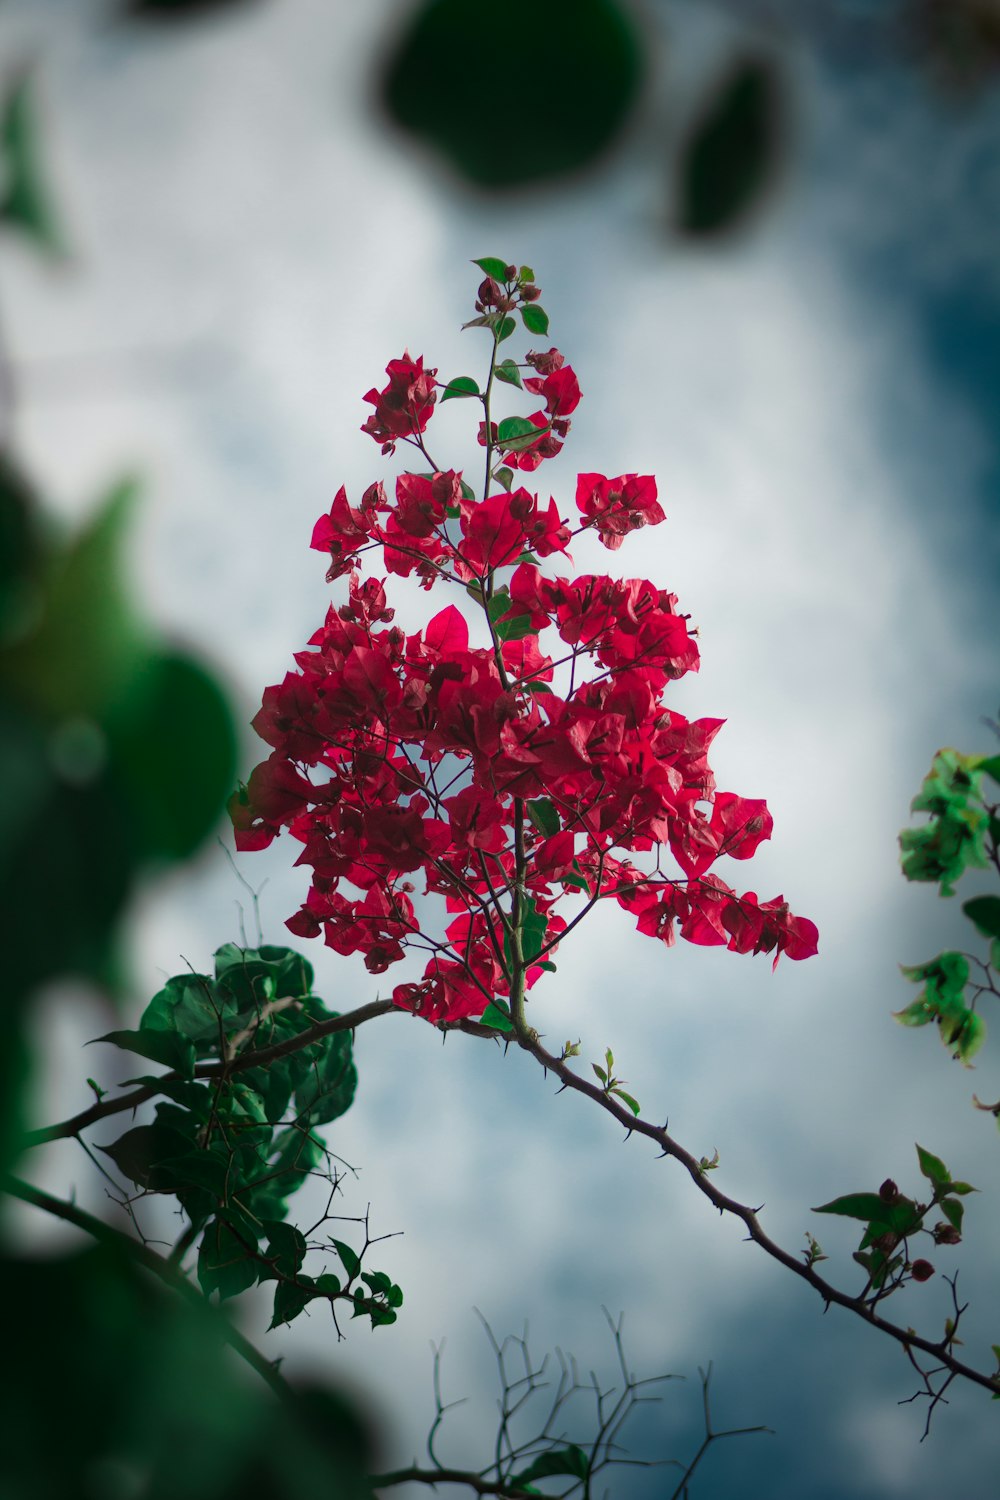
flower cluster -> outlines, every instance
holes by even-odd
[[[515,468],[529,471],[558,451],[581,395],[576,377],[557,350],[527,356],[531,377],[497,354],[519,311],[530,332],[548,328],[530,272],[487,259],[474,322],[492,331],[494,352],[485,396],[468,376],[444,386],[408,354],[387,366],[389,381],[364,428],[388,453],[400,439],[420,450],[431,471],[398,475],[392,497],[376,482],[351,506],[343,488],[315,528],[311,544],[329,558],[329,578],[348,576],[348,600],[330,612],[281,684],[268,688],[253,726],[273,750],[231,803],[239,849],[263,848],[286,826],[303,847],[297,862],[312,870],[307,901],[286,925],[300,937],[320,936],[339,954],[361,953],[370,972],[380,974],[415,949],[429,954],[421,979],[395,987],[395,1001],[434,1022],[450,1022],[509,1004],[515,1013],[565,937],[598,900],[612,899],[636,918],[638,930],[671,945],[677,933],[692,943],[802,958],[816,952],[816,929],[783,902],[737,893],[711,868],[722,855],[746,861],[773,827],[765,802],[718,791],[706,755],[722,720],[688,720],[662,703],[669,682],[698,667],[698,644],[674,597],[647,580],[550,573],[541,565],[589,528],[612,550],[635,528],[664,520],[653,477],[579,475],[574,525],[549,501],[513,484]],[[458,472],[432,464],[424,440],[438,390],[481,401],[487,478],[480,500]],[[426,589],[451,586],[479,623],[479,645],[462,610],[449,602],[413,635],[394,625],[383,578],[362,575],[369,554],[380,556],[387,574],[416,575]],[[494,424],[489,413],[493,375],[543,398],[544,411]],[[432,931],[426,896],[443,898],[445,919]],[[669,853],[682,875],[661,871]]]

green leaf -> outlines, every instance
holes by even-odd
[[[632,1111],[635,1116],[640,1115],[640,1106],[633,1096],[630,1095],[620,1088],[613,1088],[610,1092],[623,1100],[623,1101]]]
[[[523,284],[530,284],[535,282],[535,273],[529,266],[523,265],[519,267],[518,279]]]
[[[563,883],[584,892],[587,896],[591,897],[591,888],[589,882],[580,869],[578,861],[574,859],[572,871],[562,877]]]
[[[515,330],[516,326],[515,320],[508,316],[503,318],[499,325],[497,333],[497,339],[498,343],[507,340]]]
[[[976,1012],[968,1011],[955,1041],[957,1045],[954,1056],[966,1066],[970,1066],[970,1059],[978,1053],[984,1043],[986,1035],[986,1024]]]
[[[0,115],[0,221],[19,229],[44,251],[60,255],[64,253],[64,245],[56,223],[50,197],[39,166],[36,126],[30,78],[23,73],[11,86]]]
[[[964,1196],[979,1191],[975,1187],[963,1181],[952,1181],[949,1185],[949,1193]]]
[[[516,614],[504,619],[513,606],[508,589],[504,587],[495,591],[487,604],[487,611],[498,638],[502,641],[517,640],[533,633],[530,614]]]
[[[460,492],[462,497],[467,501],[474,501],[476,497],[474,489],[463,479],[460,482]],[[461,514],[460,507],[449,507],[448,510],[450,516],[454,518]]]
[[[267,1239],[267,1258],[273,1261],[273,1266],[260,1268],[260,1280],[288,1278],[296,1278],[304,1262],[307,1251],[306,1239],[295,1226],[276,1220],[264,1220],[260,1226],[261,1232]]]
[[[885,1222],[885,1215],[891,1207],[875,1193],[855,1193],[842,1196],[822,1206],[813,1208],[813,1212],[826,1213],[855,1218],[867,1222],[876,1219],[880,1222]]]
[[[332,1273],[323,1273],[315,1279],[315,1286],[317,1291],[328,1296],[335,1296],[340,1293],[342,1289],[340,1279]]]
[[[522,379],[517,365],[512,359],[507,358],[495,366],[494,374],[496,378],[502,382],[512,385],[523,390]]]
[[[179,1073],[187,1079],[193,1079],[196,1053],[192,1043],[177,1032],[145,1029],[112,1031],[96,1039],[97,1042],[105,1042],[157,1062]]]
[[[472,262],[482,269],[485,275],[491,277],[502,284],[506,283],[506,270],[507,262],[494,257],[483,257]]]
[[[960,1199],[948,1197],[941,1200],[938,1206],[956,1231],[961,1232],[964,1213],[964,1205]]]
[[[194,1139],[167,1125],[159,1117],[154,1124],[133,1127],[109,1146],[97,1148],[112,1159],[122,1174],[139,1187],[152,1191],[173,1191],[175,1178],[163,1165],[172,1159],[186,1156],[194,1146]],[[196,1119],[179,1110],[175,1113],[182,1119],[190,1120],[192,1135],[198,1123]]]
[[[198,1255],[198,1278],[203,1291],[208,1295],[217,1291],[220,1301],[237,1295],[258,1281],[258,1266],[246,1247],[223,1219],[215,1218],[206,1226]]]
[[[951,1174],[941,1159],[928,1152],[918,1144],[916,1147],[921,1173],[936,1187],[948,1185],[951,1181]]]
[[[201,974],[173,976],[148,1005],[140,1020],[140,1031],[173,1031],[193,1042],[214,1045],[218,1043],[227,1023],[236,1019],[238,1011],[232,997],[217,989],[209,977]]]
[[[530,303],[520,307],[520,313],[525,327],[531,334],[544,335],[548,333],[549,325],[548,316],[538,303]]]
[[[295,1101],[299,1115],[307,1119],[313,1126],[328,1123],[344,1114],[353,1101],[357,1084],[357,1073],[353,1061],[351,1036],[348,1031],[330,1035],[317,1044],[318,1055],[314,1054],[306,1077],[296,1090]]]
[[[924,999],[918,999],[900,1011],[892,1012],[893,1018],[903,1025],[909,1027],[917,1027],[925,1025],[937,1018],[934,1008],[928,1005]]]
[[[503,419],[498,425],[497,446],[505,450],[518,451],[527,447],[542,436],[548,428],[540,428],[526,418],[515,416]]]
[[[711,93],[683,149],[679,165],[677,194],[679,227],[693,237],[719,235],[737,228],[760,202],[778,173],[787,132],[784,78],[773,62],[754,57],[739,58]]]
[[[558,813],[551,799],[543,797],[526,802],[526,810],[531,821],[539,832],[547,836],[552,836],[558,833],[561,825]]]
[[[535,899],[528,896],[523,905],[521,924],[521,940],[522,958],[526,964],[530,964],[539,957],[544,941],[547,928],[547,916],[538,912]],[[504,939],[505,955],[509,969],[513,967],[513,956],[510,949],[509,935],[505,932]]]
[[[565,1448],[547,1451],[537,1456],[526,1469],[511,1477],[508,1483],[511,1488],[523,1488],[537,1479],[566,1475],[585,1481],[589,1472],[589,1462],[583,1449],[576,1445],[571,1445]]]
[[[361,1260],[352,1247],[338,1240],[333,1240],[333,1244],[348,1275],[349,1280],[353,1280],[360,1272]]]
[[[480,391],[477,383],[472,377],[461,376],[449,381],[440,398],[442,403],[448,400],[457,398],[476,397],[480,396]]]
[[[496,1002],[490,1001],[480,1019],[480,1023],[503,1032],[513,1032],[513,1024],[510,1018],[509,1010],[503,1002]]]
[[[512,481],[514,476],[514,471],[507,467],[502,466],[495,471],[493,478],[505,490],[509,492],[511,488]]]
[[[978,766],[979,771],[988,775],[995,781],[1000,783],[1000,754],[979,759]]]
[[[595,1063],[591,1065],[594,1072],[600,1080],[602,1084],[606,1086],[608,1082],[608,1074],[601,1066]]]
[[[992,896],[982,896],[963,902],[962,910],[974,924],[981,935],[991,938],[1000,938],[1000,897]]]
[[[275,1289],[273,1312],[269,1330],[292,1322],[302,1311],[313,1296],[313,1288],[310,1279],[306,1277],[299,1277],[297,1283],[279,1281]]]

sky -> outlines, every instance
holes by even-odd
[[[467,331],[478,255],[500,255],[535,267],[555,342],[575,366],[584,395],[566,451],[537,477],[569,508],[577,471],[655,473],[668,522],[611,554],[578,547],[577,569],[620,567],[674,590],[699,627],[703,667],[668,697],[682,713],[727,719],[712,755],[720,787],[768,799],[776,831],[743,875],[820,926],[820,955],[801,965],[650,942],[617,912],[595,912],[531,998],[531,1020],[555,1046],[580,1037],[585,1061],[611,1046],[634,1095],[698,1155],[720,1151],[719,1186],[764,1208],[764,1226],[793,1251],[818,1234],[839,1284],[852,1287],[852,1232],[809,1207],[890,1177],[916,1192],[916,1139],[980,1187],[956,1261],[970,1304],[967,1357],[984,1366],[1000,1330],[996,1135],[968,1101],[1000,1097],[996,1048],[965,1074],[927,1033],[904,1033],[888,1015],[912,998],[896,965],[929,957],[962,932],[957,906],[900,879],[895,838],[937,747],[991,748],[981,717],[997,711],[999,176],[996,98],[947,103],[914,68],[846,65],[803,32],[781,52],[795,82],[796,129],[784,182],[746,236],[708,250],[668,234],[670,127],[742,38],[725,9],[643,8],[650,77],[639,127],[602,170],[570,184],[494,200],[470,193],[373,117],[370,80],[402,13],[393,5],[261,0],[187,26],[123,25],[97,0],[8,0],[0,13],[0,57],[34,60],[57,193],[74,253],[68,267],[46,270],[15,249],[0,260],[0,309],[19,373],[18,442],[59,520],[78,525],[121,472],[139,472],[145,489],[131,557],[136,598],[165,632],[202,650],[227,684],[243,724],[322,619],[331,594],[308,535],[341,482],[352,496],[391,468],[362,433],[363,394],[405,345],[449,376],[482,370],[485,348]],[[529,1326],[533,1351],[562,1346],[611,1383],[615,1361],[601,1305],[623,1321],[635,1373],[684,1375],[634,1420],[635,1452],[685,1459],[701,1441],[698,1367],[713,1362],[713,1408],[718,1425],[767,1424],[774,1434],[727,1440],[710,1453],[694,1494],[930,1499],[946,1483],[979,1492],[1000,1451],[984,1397],[957,1389],[926,1440],[904,1357],[800,1287],[712,1211],[674,1167],[577,1097],[559,1096],[530,1059],[396,1015],[358,1032],[359,1097],[329,1142],[358,1171],[341,1204],[390,1238],[379,1259],[407,1294],[400,1323],[375,1334],[355,1326],[341,1345],[319,1315],[266,1338],[263,1307],[242,1314],[267,1349],[347,1384],[379,1415],[388,1466],[421,1449],[432,1414],[431,1346],[444,1340],[443,1393],[474,1400],[450,1418],[453,1461],[486,1461],[495,1388],[477,1307],[499,1336]],[[137,1012],[168,974],[208,965],[214,948],[254,928],[247,893],[216,845],[191,868],[147,885],[129,918]],[[79,1044],[108,1028],[98,997],[67,987],[48,995],[36,1028],[50,1060],[36,1105],[42,1122],[88,1102]],[[286,842],[237,866],[259,897],[265,940],[278,942],[305,889]],[[318,993],[341,1010],[375,997],[371,975],[313,944]],[[67,1145],[41,1159],[39,1181],[100,1207],[102,1195]],[[945,1313],[941,1280],[908,1290],[897,1316],[934,1329]],[[662,1493],[662,1471],[627,1470],[612,1487],[624,1499]],[[434,418],[462,461],[474,454],[457,402]],[[428,600],[404,585],[392,599],[410,629],[427,619]],[[241,753],[246,773],[264,753],[247,727]]]

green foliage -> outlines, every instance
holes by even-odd
[[[321,1172],[328,1153],[316,1130],[340,1117],[352,1104],[357,1082],[350,1030],[312,1037],[316,1028],[337,1018],[312,992],[313,968],[295,951],[268,945],[249,951],[228,943],[217,951],[213,975],[189,973],[172,977],[147,1006],[137,1031],[115,1031],[100,1039],[171,1068],[168,1076],[140,1080],[162,1096],[152,1123],[135,1126],[101,1149],[139,1193],[174,1195],[190,1221],[190,1235],[201,1234],[197,1274],[204,1293],[226,1300],[266,1280],[276,1280],[274,1324],[289,1322],[315,1298],[349,1302],[353,1316],[368,1315],[374,1327],[394,1320],[403,1295],[383,1273],[362,1270],[362,1255],[340,1240],[332,1243],[348,1276],[344,1285],[328,1274],[314,1279],[301,1272],[308,1247],[300,1231],[285,1222],[288,1200],[310,1174]]]
[[[865,1227],[855,1259],[867,1272],[867,1282],[862,1295],[877,1300],[899,1289],[907,1280],[926,1280],[934,1268],[911,1255],[908,1240],[921,1233],[928,1234],[936,1246],[959,1243],[964,1215],[963,1197],[976,1191],[970,1184],[955,1180],[942,1160],[918,1144],[916,1148],[920,1171],[933,1189],[929,1203],[902,1196],[893,1180],[887,1179],[877,1193],[864,1191],[843,1195],[812,1211],[860,1220]],[[823,1257],[814,1239],[809,1235],[810,1249],[806,1257],[808,1265]],[[945,1218],[929,1229],[926,1221],[932,1209],[939,1209]]]
[[[1000,867],[998,805],[986,794],[985,781],[1000,783],[1000,757],[966,755],[949,748],[936,753],[929,773],[911,805],[913,811],[929,813],[930,821],[920,828],[903,830],[899,837],[904,875],[910,880],[940,882],[941,896],[951,897],[956,882],[970,868]],[[984,992],[1000,993],[1000,897],[986,894],[963,902],[962,910],[980,936],[990,940],[988,960],[983,961],[955,951],[944,952],[926,963],[900,968],[906,978],[924,986],[916,999],[894,1015],[903,1026],[919,1027],[935,1021],[944,1045],[967,1067],[983,1045],[988,1027],[976,1008]]]
[[[460,376],[448,382],[440,398],[442,402],[452,399],[473,396],[477,398],[480,394],[478,384],[472,377]]]

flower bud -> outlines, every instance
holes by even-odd
[[[484,308],[498,305],[501,295],[501,290],[497,282],[491,277],[486,277],[478,289],[478,302]]]
[[[900,1195],[899,1190],[896,1184],[891,1178],[887,1178],[880,1187],[879,1192],[879,1196],[884,1202],[893,1203],[897,1201]]]
[[[934,1227],[933,1234],[936,1244],[958,1244],[961,1240],[961,1233],[952,1225],[940,1220]]]
[[[529,283],[521,287],[520,292],[522,301],[527,302],[534,302],[540,297],[541,293],[540,288],[532,283]]]
[[[909,1269],[912,1279],[918,1282],[924,1282],[930,1279],[935,1273],[935,1269],[932,1264],[925,1259],[919,1259],[912,1263]]]
[[[517,276],[517,267],[512,264],[507,264],[504,271],[505,279],[509,282],[515,280]]]

